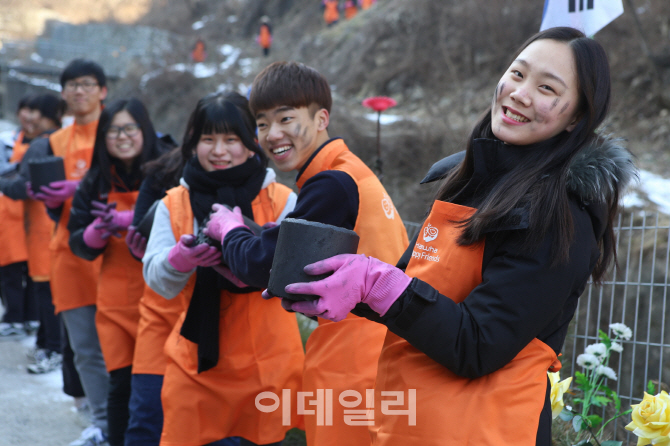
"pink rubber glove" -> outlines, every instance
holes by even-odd
[[[220,264],[213,266],[214,270],[225,278],[239,288],[246,288],[249,286],[243,282],[234,275],[230,269],[222,264]]]
[[[211,267],[220,263],[222,258],[220,251],[216,248],[204,243],[199,245],[194,246],[196,236],[186,234],[181,236],[179,241],[170,251],[168,255],[168,262],[177,270],[185,273],[193,270],[198,266]]]
[[[147,238],[142,236],[138,231],[137,233],[137,228],[132,225],[128,227],[128,231],[125,240],[127,245],[134,256],[140,259],[142,259],[145,253],[147,244]]]
[[[40,192],[34,194],[35,198],[44,202],[47,207],[52,208],[56,208],[62,205],[66,200],[74,195],[79,184],[79,180],[62,180],[49,183],[49,186],[40,186]]]
[[[211,207],[215,212],[211,214],[206,227],[203,232],[209,237],[218,241],[222,241],[228,232],[235,228],[242,227],[248,228],[245,224],[242,215],[241,209],[237,206],[231,211],[224,206],[219,204],[215,204]]]
[[[97,227],[100,223],[100,218],[98,217],[91,223],[87,226],[83,234],[83,239],[86,245],[91,248],[95,249],[99,249],[103,248],[107,245],[109,237],[113,234],[111,232]]]
[[[291,302],[283,298],[282,306],[286,309],[302,313],[309,316],[317,316],[337,322],[346,318],[349,312],[360,302],[368,304],[372,310],[383,316],[391,306],[405,290],[412,279],[401,270],[372,257],[366,257],[365,255],[341,254],[307,266],[303,269],[307,274],[316,275],[333,272],[331,276],[316,282],[288,284],[285,288],[286,292],[294,294],[314,294],[322,297],[313,301]]]
[[[25,183],[26,189],[26,193],[29,199],[36,201],[40,201],[39,200],[35,195],[33,191],[32,192],[31,182],[27,182]]]
[[[93,200],[91,203],[93,208],[90,213],[95,216],[101,218],[101,222],[99,225],[98,229],[105,229],[111,232],[117,233],[126,230],[132,222],[134,215],[134,211],[130,210],[124,211],[117,211],[115,202],[107,204]]]

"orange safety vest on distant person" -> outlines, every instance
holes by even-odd
[[[339,9],[338,11],[339,2],[335,0],[329,0],[325,2],[324,19],[327,25],[335,22],[339,20]]]
[[[111,372],[132,365],[135,344],[140,316],[139,309],[139,301],[143,294],[145,284],[142,273],[142,265],[133,258],[125,241],[126,231],[121,231],[121,237],[110,237],[102,255],[102,263],[98,280],[96,304],[97,308],[95,321],[101,348],[107,370]],[[113,191],[108,194],[108,203],[117,202],[116,211],[133,210],[137,199],[138,191],[130,192],[117,192]]]
[[[28,256],[24,223],[24,205],[22,200],[13,200],[6,196],[0,192],[0,247],[0,266],[4,266],[19,262],[27,261]],[[20,162],[28,148],[29,144],[23,142],[25,132],[21,131],[18,135],[15,141],[10,162]]]
[[[510,363],[497,371],[476,379],[469,379],[456,375],[393,333],[389,331],[379,360],[379,369],[374,397],[374,426],[371,430],[374,446],[416,445],[429,446],[491,445],[499,446],[535,445],[540,415],[544,406],[547,383],[547,371],[557,363],[557,357],[552,348],[537,339],[532,340]],[[441,201],[436,201],[419,234],[422,245],[430,247],[431,256],[420,255],[426,251],[416,247],[406,270],[409,276],[419,278],[459,304],[481,281],[482,262],[485,242],[470,246],[461,246],[456,242],[462,230],[457,225],[472,215],[476,209]],[[403,405],[394,404],[401,399],[382,392],[396,392],[402,395]],[[410,390],[415,391],[415,401],[410,394]]]
[[[279,299],[264,300],[258,292],[238,295],[222,290],[219,330],[219,359],[216,367],[198,374],[198,346],[179,334],[186,314],[181,315],[165,345],[165,351],[168,358],[162,392],[164,420],[160,446],[198,446],[232,436],[240,436],[259,445],[282,441],[288,430],[298,425],[299,419],[296,410],[296,399],[302,379],[304,353],[295,315],[283,310]],[[262,189],[252,203],[254,219],[260,225],[276,220],[281,214],[291,190],[277,183],[273,183]],[[182,234],[193,234],[193,219],[188,190],[182,186],[170,189],[163,200],[170,214],[173,232],[177,241]],[[256,397],[262,392],[273,392],[281,401],[284,389],[290,391],[291,401],[284,401],[275,411],[263,412],[256,407]],[[190,301],[197,277],[195,271],[178,297]],[[289,410],[289,425],[283,425],[283,410]]]
[[[72,197],[63,202],[62,212],[54,236],[51,240],[49,247],[51,251],[51,271],[50,282],[54,306],[57,313],[67,310],[95,304],[101,258],[91,261],[85,260],[73,254],[69,246],[69,233],[67,226],[69,219]],[[55,132],[49,136],[49,141],[55,156],[61,156],[64,160],[66,179],[73,180],[81,180],[90,167],[98,120],[82,125],[74,124]]]
[[[347,20],[351,19],[357,15],[358,11],[358,7],[357,7],[355,2],[353,1],[348,1],[346,2],[345,3],[345,17]]]
[[[366,446],[370,444],[369,428],[364,425],[350,426],[345,420],[345,409],[339,402],[339,396],[343,391],[354,390],[365,399],[367,389],[373,389],[376,376],[378,359],[387,330],[385,326],[354,315],[350,313],[345,320],[337,323],[319,318],[319,324],[307,340],[303,386],[304,391],[314,392],[318,389],[332,389],[332,425],[319,425],[318,414],[304,416],[308,445],[313,446],[337,445]],[[390,198],[376,176],[359,158],[350,151],[341,139],[335,139],[322,148],[311,161],[297,181],[297,185],[300,189],[308,179],[321,172],[329,170],[338,170],[347,173],[357,184],[359,196],[359,210],[354,230],[360,237],[358,253],[374,257],[394,265],[399,259],[408,245],[405,227]],[[364,410],[366,405],[362,404],[356,410]]]
[[[260,46],[265,49],[270,48],[272,42],[272,38],[268,24],[261,24],[260,28],[258,40]]]
[[[360,4],[362,10],[366,10],[370,8],[373,5],[374,1],[375,0],[361,0]]]

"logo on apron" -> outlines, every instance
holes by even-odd
[[[439,230],[435,227],[433,227],[430,223],[424,228],[423,235],[423,240],[426,242],[430,242],[436,239],[439,233]]]
[[[388,219],[394,219],[394,207],[391,201],[389,196],[385,193],[384,196],[381,202],[383,210],[385,214]]]

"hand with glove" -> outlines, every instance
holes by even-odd
[[[40,192],[34,194],[35,199],[43,201],[48,208],[57,208],[63,204],[66,200],[74,195],[79,184],[79,180],[63,180],[51,182],[48,186],[40,186]]]
[[[134,214],[134,211],[130,210],[126,211],[116,211],[116,202],[108,203],[107,204],[94,200],[91,203],[92,207],[91,214],[101,219],[98,229],[104,229],[110,232],[120,235],[119,232],[126,230],[132,222]]]
[[[305,301],[293,302],[283,298],[282,305],[285,309],[302,313],[308,316],[317,316],[337,322],[346,318],[348,314],[359,302],[366,303],[374,311],[383,316],[409,285],[412,279],[401,270],[372,257],[353,254],[341,254],[307,266],[303,270],[310,275],[317,275],[333,272],[333,274],[324,279],[315,282],[290,284],[285,287],[286,292],[294,294],[311,294],[321,296],[313,301]],[[266,290],[264,297],[269,297]]]
[[[84,231],[83,236],[84,243],[89,247],[95,249],[101,249],[107,245],[109,237],[114,234],[113,233],[103,228],[100,228],[102,222],[99,216],[93,222],[88,225]]]
[[[147,238],[142,236],[137,230],[137,228],[132,225],[128,227],[128,231],[125,239],[126,243],[133,255],[139,259],[142,259],[145,253],[147,244]]]
[[[206,228],[204,229],[204,233],[211,238],[222,242],[227,233],[236,228],[241,227],[249,228],[244,222],[241,210],[238,206],[234,207],[232,211],[220,204],[215,204],[211,207],[215,212],[210,215]]]
[[[172,267],[183,273],[190,272],[198,266],[208,267],[212,267],[222,262],[221,253],[217,248],[204,244],[194,245],[196,238],[194,235],[185,234],[181,236],[176,245],[172,248],[168,254],[168,261]]]

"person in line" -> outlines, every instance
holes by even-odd
[[[38,328],[31,325],[38,320],[37,302],[26,284],[27,259],[26,236],[24,228],[24,209],[23,202],[13,200],[2,193],[0,197],[0,245],[4,247],[0,252],[0,294],[5,311],[0,324],[0,337],[18,336],[33,332]],[[19,102],[16,115],[20,125],[20,129],[15,139],[11,154],[6,161],[14,165],[20,162],[28,148],[32,139],[37,135],[37,126],[38,112],[31,103],[35,96],[25,96]]]
[[[163,413],[161,399],[161,393],[167,360],[164,351],[165,342],[181,314],[188,307],[183,299],[178,298],[167,300],[154,291],[145,283],[143,295],[139,303],[140,318],[136,338],[132,369],[131,390],[129,405],[129,419],[125,439],[125,446],[150,446],[159,444],[163,425]],[[174,142],[161,138],[168,147],[174,147],[157,159],[146,163],[143,167],[144,179],[140,187],[132,223],[126,236],[126,242],[133,256],[137,261],[141,262],[146,250],[149,235],[143,226],[148,225],[150,231],[156,203],[163,198],[168,190],[179,185],[184,162],[180,147]]]
[[[373,172],[350,150],[341,138],[330,138],[328,130],[332,100],[329,82],[313,68],[294,62],[276,62],[267,67],[255,78],[249,102],[257,121],[259,143],[267,155],[282,172],[296,171],[296,185],[299,191],[296,207],[287,217],[327,224],[355,231],[360,236],[359,251],[393,262],[399,259],[408,243],[405,227],[388,194]],[[343,324],[334,324],[323,318],[308,339],[303,377],[303,390],[314,395],[321,389],[331,389],[335,399],[344,391],[356,391],[365,396],[367,389],[372,389],[377,372],[377,361],[387,328],[351,314]],[[213,215],[208,226],[209,237],[222,241],[224,262],[242,282],[259,287],[267,287],[280,228],[267,229],[258,237],[244,227],[239,215],[222,208]],[[307,443],[311,446],[336,445],[368,445],[370,440],[366,425],[348,425],[342,406],[334,403],[331,426],[318,422],[318,413],[305,415]]]
[[[42,187],[33,197],[45,203],[50,216],[58,223],[50,244],[51,256],[51,290],[56,313],[61,314],[75,358],[75,363],[91,412],[92,424],[84,430],[79,438],[73,442],[72,446],[97,445],[106,441],[107,431],[107,400],[109,380],[101,350],[95,323],[96,305],[96,295],[101,259],[91,262],[77,256],[70,250],[68,224],[72,200],[79,183],[89,169],[99,117],[102,111],[102,102],[107,96],[106,77],[101,65],[87,59],[75,59],[66,66],[60,78],[62,89],[61,96],[66,103],[68,112],[74,116],[74,124],[55,132],[49,136],[50,151],[64,160],[66,179]]]
[[[330,27],[338,23],[340,17],[339,6],[339,0],[323,0],[322,2],[324,10],[323,18],[327,26]]]
[[[132,258],[125,241],[126,231],[132,222],[135,204],[143,177],[141,167],[145,162],[158,158],[161,153],[156,133],[143,103],[134,98],[112,102],[102,111],[97,129],[91,166],[74,195],[68,225],[70,246],[74,254],[89,261],[102,257],[102,265],[98,279],[96,325],[106,367],[110,377],[107,408],[108,418],[108,441],[111,446],[123,446],[129,415],[128,405],[131,391],[131,370],[139,318],[139,302],[144,290],[141,264]]]
[[[358,12],[358,7],[357,0],[346,0],[344,4],[344,9],[345,17],[348,21],[349,20],[356,16]]]
[[[237,93],[215,93],[200,99],[190,117],[183,139],[182,152],[185,163],[181,185],[170,190],[157,208],[143,261],[145,279],[149,286],[165,298],[184,300],[189,305],[174,327],[164,346],[168,359],[162,390],[164,421],[160,445],[165,446],[182,445],[224,444],[226,437],[240,437],[240,445],[279,444],[289,429],[296,426],[295,397],[300,386],[304,355],[296,317],[283,311],[281,307],[260,297],[260,289],[246,286],[230,276],[222,265],[220,248],[198,240],[215,203],[241,207],[243,214],[260,225],[280,221],[294,208],[295,194],[288,188],[276,182],[274,170],[266,168],[267,159],[255,141],[255,124],[246,99]],[[281,394],[284,389],[292,393],[292,420],[284,426],[280,411],[268,413],[257,409],[255,399],[262,392]]]
[[[606,53],[600,44],[575,28],[551,28],[534,35],[521,46],[493,92],[491,106],[474,127],[464,153],[436,163],[423,182],[442,181],[435,200],[419,234],[396,267],[370,256],[337,256],[306,267],[307,274],[334,273],[320,282],[287,285],[286,292],[317,294],[321,298],[309,303],[284,303],[285,308],[338,321],[352,310],[387,326],[389,330],[379,362],[379,373],[375,390],[374,445],[420,444],[425,445],[551,445],[551,412],[549,372],[561,368],[558,358],[579,299],[590,277],[599,283],[615,257],[614,221],[625,186],[637,175],[630,152],[598,130],[610,105],[610,75]],[[386,392],[400,392],[404,397],[403,416],[378,410]]]
[[[47,248],[55,227],[53,221],[48,217],[44,203],[29,198],[26,183],[30,181],[28,162],[32,159],[47,156],[48,136],[61,127],[61,118],[64,106],[61,99],[54,95],[46,94],[36,96],[30,100],[29,106],[36,111],[35,121],[37,137],[32,140],[30,146],[22,158],[15,175],[8,179],[0,179],[0,192],[13,200],[22,200],[24,208],[24,224],[26,237],[27,261],[29,283],[28,291],[32,291],[39,311],[39,325],[36,338],[36,345],[29,355],[32,363],[28,365],[28,372],[36,374],[46,373],[61,367],[62,361],[61,330],[60,318],[56,315],[52,299],[49,280],[50,272],[50,256]]]

